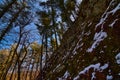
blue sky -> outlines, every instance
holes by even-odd
[[[25,27],[25,31],[30,31],[30,32],[27,37],[28,38],[27,41],[29,42],[38,41],[36,42],[40,43],[40,37],[37,29],[35,25],[34,26],[34,22],[37,22],[37,16],[35,16],[35,11],[37,11],[36,8],[37,10],[39,6],[34,4],[36,4],[36,2],[33,4],[31,5],[34,5],[34,9],[33,7],[31,11],[33,16],[32,22]],[[19,27],[15,26],[17,27],[15,27],[8,33],[7,34],[4,38],[5,39],[1,41],[0,45],[0,49],[7,48],[9,48],[11,44],[12,44],[18,40]],[[0,29],[4,29],[6,27],[4,23],[6,23],[6,21],[4,22],[3,23],[1,18],[0,20]],[[4,0],[0,0],[0,4],[2,1]]]
[[[18,36],[19,32],[19,27],[16,27],[12,29],[7,35],[7,36],[4,37],[4,41],[3,39],[0,44],[0,49],[9,48],[10,48],[11,44],[13,44],[13,43],[18,41],[19,35]],[[39,43],[40,43],[41,39],[39,35],[39,33],[35,25],[33,24],[35,23],[31,23],[24,28],[25,32],[31,31],[27,34],[27,39],[26,44],[27,42],[31,43],[35,41]],[[1,25],[1,24],[0,23],[0,25]],[[23,35],[23,37],[24,37],[24,36]]]

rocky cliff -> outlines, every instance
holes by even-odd
[[[63,38],[62,42],[60,46],[51,57],[46,66],[44,69],[44,76],[45,80],[49,79],[50,80],[120,80],[120,0],[83,0],[80,6],[80,11],[78,17],[73,24],[66,32],[63,36]]]

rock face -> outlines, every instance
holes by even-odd
[[[120,55],[119,57],[120,51],[120,0],[83,0],[80,7],[80,11],[77,19],[76,20],[66,32],[63,36],[62,44],[60,46],[55,52],[52,56],[48,62],[46,67],[44,69],[44,76],[45,80],[49,79],[50,80],[120,80]]]

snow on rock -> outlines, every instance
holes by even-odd
[[[79,75],[77,76],[72,80],[78,80],[79,79]]]
[[[88,72],[92,67],[94,70],[95,71],[102,71],[107,68],[108,68],[109,64],[108,66],[108,63],[107,63],[102,66],[99,66],[102,64],[98,63],[97,64],[93,64],[85,68],[84,70],[79,72],[78,76],[77,76],[72,80],[78,80],[79,79],[79,75],[83,74],[87,74],[85,73]],[[95,78],[95,72],[93,72],[92,75],[93,78]]]
[[[82,0],[76,0],[76,2],[78,5],[81,4]]]
[[[98,32],[100,33],[95,33],[94,38],[94,42],[91,47],[87,49],[87,52],[92,52],[93,50],[94,49],[98,46],[100,42],[104,40],[107,36],[107,33],[102,31]]]
[[[119,20],[117,19],[115,19],[109,26],[113,28],[113,27],[116,22],[117,21]]]
[[[57,79],[59,80],[66,80],[70,75],[70,74],[67,70],[64,75],[61,77]]]
[[[75,20],[76,19],[72,16],[74,15],[70,15],[70,18],[73,23]]]
[[[120,64],[120,53],[118,53],[115,58],[116,58],[117,62],[117,64]]]
[[[80,38],[76,45],[76,46],[72,52],[74,55],[77,54],[76,50],[81,47],[82,47],[84,43],[81,43],[80,45],[81,40],[82,42],[82,38]]]
[[[111,75],[107,75],[106,78],[106,80],[113,80],[113,76]]]
[[[95,75],[95,71],[94,73],[93,71],[91,80],[94,80],[96,78]]]
[[[103,13],[102,17],[100,21],[96,26],[96,28],[101,25],[104,24],[105,20],[107,19],[108,15],[112,13],[114,15],[115,12],[120,9],[120,4],[119,4],[112,10],[108,12],[108,11],[110,7],[114,1],[115,0],[112,0],[110,4],[109,5],[109,6],[106,10],[104,14]]]
[[[63,77],[66,78],[70,76],[70,73],[67,71],[66,71]]]
[[[114,14],[114,13],[120,9],[120,3],[111,11],[110,12]]]
[[[102,31],[98,33],[95,33],[94,40],[99,40],[100,41],[104,39],[104,37],[108,37],[107,36],[106,32],[102,32]]]
[[[114,15],[116,11],[118,11],[120,8],[120,2],[113,10],[109,11],[108,11],[111,5],[113,4],[114,0],[112,1],[111,2],[109,6],[106,10],[104,14],[102,16],[102,18],[101,18],[99,23],[97,24],[95,29],[99,26],[101,26],[101,31],[100,32],[95,34],[94,39],[95,40],[91,47],[87,49],[87,52],[92,52],[93,50],[94,49],[98,46],[100,42],[104,40],[107,36],[107,33],[105,32],[103,32],[103,24],[104,24],[106,19],[107,19],[110,14]],[[113,20],[115,21],[108,26],[112,27],[113,27],[113,26],[118,19],[115,19],[117,20]]]
[[[105,65],[100,67],[101,70],[107,69],[106,68],[110,65],[106,64]]]
[[[117,74],[120,76],[120,73]]]
[[[60,64],[59,63],[53,71],[54,72],[62,65]]]

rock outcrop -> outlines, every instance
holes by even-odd
[[[60,46],[51,57],[46,66],[44,69],[44,76],[45,80],[49,79],[50,80],[120,80],[120,0],[83,0],[80,6],[80,11],[78,17],[73,24],[66,32],[63,36],[63,38],[62,42]]]

